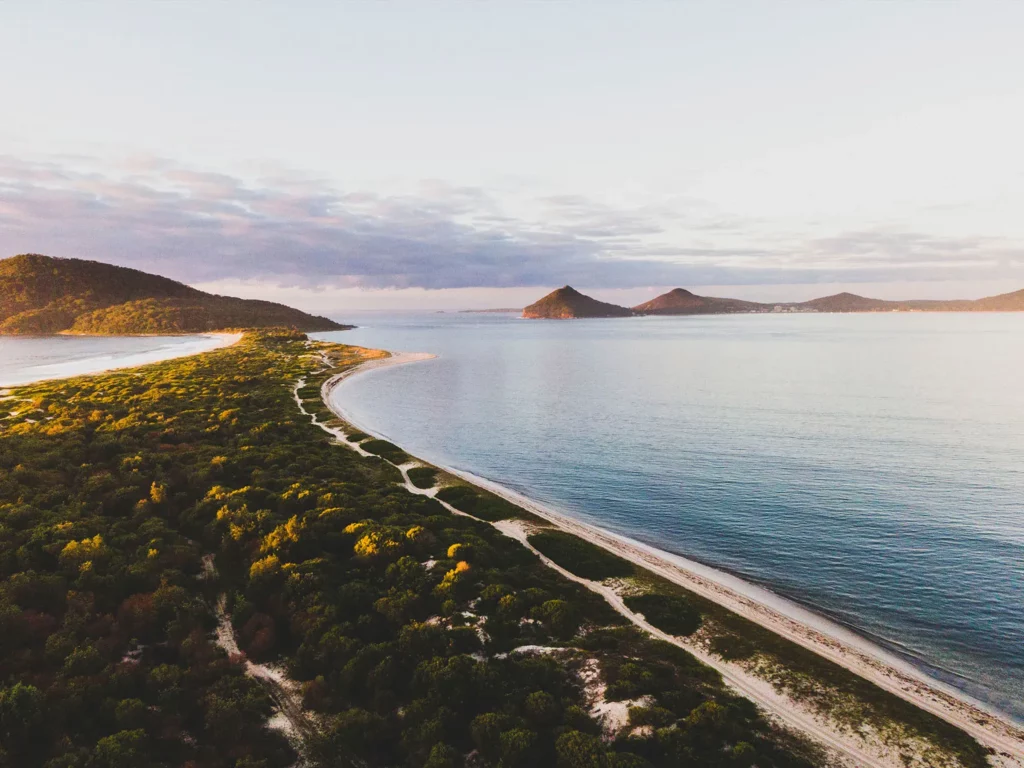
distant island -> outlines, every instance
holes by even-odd
[[[935,312],[1009,312],[1024,311],[1024,290],[975,300],[918,300],[892,301],[869,298],[846,292],[802,302],[776,303],[763,303],[736,299],[701,296],[681,288],[676,288],[651,300],[630,308],[599,301],[583,294],[568,285],[552,292],[523,310],[522,317],[534,319],[561,319],[618,317],[653,315],[688,315],[762,313],[829,313],[930,311]]]
[[[198,333],[227,329],[282,327],[304,332],[342,330],[351,327],[277,303],[209,294],[176,281],[137,270],[86,260],[27,254],[0,260],[0,335],[51,335],[55,334],[124,335]]]
[[[523,309],[522,317],[535,319],[544,318],[560,319],[581,318],[623,317],[635,314],[632,310],[609,303],[602,302],[580,293],[569,286],[564,286]]]

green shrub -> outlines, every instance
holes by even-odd
[[[432,467],[415,467],[408,470],[408,477],[411,483],[417,488],[426,489],[432,488],[436,484],[437,470]]]
[[[378,439],[371,439],[371,440],[361,443],[361,447],[368,452],[378,456],[395,464],[402,464],[411,460],[410,456],[397,446],[387,441]]]
[[[723,634],[714,638],[710,645],[710,650],[725,659],[731,661],[748,659],[755,653],[756,649],[753,643],[739,635],[729,634]]]
[[[625,603],[632,611],[642,614],[649,623],[663,631],[676,636],[689,636],[697,630],[701,623],[701,614],[685,597],[677,595],[645,594],[626,598]]]
[[[436,495],[437,498],[453,506],[458,510],[490,522],[506,519],[523,517],[527,515],[522,509],[500,497],[483,490],[464,485],[452,485],[441,489]]]
[[[635,567],[627,561],[599,547],[576,536],[560,531],[544,531],[529,536],[529,542],[538,550],[556,563],[574,574],[583,578],[599,581],[610,578],[632,576],[635,572]]]

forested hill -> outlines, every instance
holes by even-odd
[[[119,334],[192,333],[237,328],[285,327],[303,331],[339,330],[346,327],[324,317],[314,316],[281,304],[209,294],[173,280],[133,269],[92,261],[28,254],[0,260],[0,335],[41,335],[71,333],[106,335]]]

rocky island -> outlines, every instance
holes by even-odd
[[[567,285],[552,292],[536,302],[523,309],[522,317],[534,319],[559,319],[625,317],[631,316],[635,313],[627,308],[599,301],[583,294]]]

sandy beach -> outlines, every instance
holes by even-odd
[[[14,374],[0,373],[0,386],[8,387],[25,385],[37,382],[70,378],[82,375],[96,375],[194,355],[233,345],[243,338],[243,333],[214,332],[196,335],[193,343],[169,346],[157,349],[118,356],[105,355],[64,362],[45,364],[25,369]]]
[[[708,599],[765,628],[824,657],[884,689],[962,729],[994,752],[989,761],[995,766],[1024,766],[1024,728],[950,687],[932,679],[905,662],[850,631],[764,589],[711,568],[583,522],[527,498],[496,483],[449,467],[439,466],[444,470],[526,509],[556,527],[584,539],[682,587]],[[729,664],[723,672],[741,693],[782,715],[781,719],[834,747],[831,733],[807,724],[806,715],[794,702],[767,695],[764,681]],[[375,360],[334,377],[324,385],[324,402],[337,416],[363,432],[395,442],[393,437],[375,432],[371,425],[357,422],[345,410],[334,393],[339,383],[355,374],[428,359],[434,356],[414,353],[395,353],[392,357]],[[888,762],[883,755],[866,756],[852,748],[844,750],[851,764],[884,765]]]

